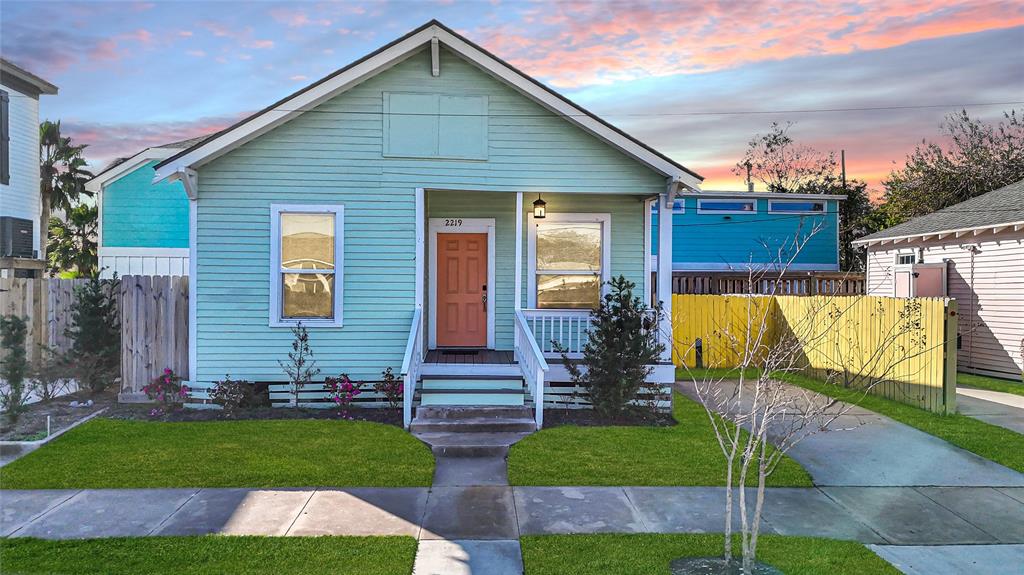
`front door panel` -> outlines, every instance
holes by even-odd
[[[487,347],[487,312],[486,289],[488,264],[488,238],[486,233],[437,233],[437,240],[436,335],[436,342],[439,347]]]

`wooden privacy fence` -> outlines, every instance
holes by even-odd
[[[676,364],[691,367],[736,367],[743,364],[745,355],[756,357],[771,347],[792,346],[797,368],[818,379],[832,378],[838,384],[852,387],[869,386],[872,393],[938,413],[954,413],[955,407],[956,348],[957,318],[955,301],[942,298],[894,298],[870,296],[812,296],[674,295],[673,300],[673,326]],[[758,367],[757,358],[747,365]]]
[[[188,278],[181,276],[121,276],[118,301],[122,328],[121,376],[121,394],[140,396],[142,386],[169,368],[186,377],[188,373]],[[0,278],[0,315],[13,314],[24,318],[28,324],[27,345],[30,360],[38,359],[41,346],[59,353],[69,352],[72,342],[65,334],[70,322],[70,310],[75,298],[74,289],[88,281],[83,279],[58,279]]]
[[[855,272],[793,272],[780,276],[767,271],[751,274],[740,272],[674,272],[672,279],[673,294],[698,294],[713,295],[722,294],[799,295],[803,296],[818,295],[864,295],[864,274]]]

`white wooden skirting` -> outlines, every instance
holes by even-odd
[[[119,276],[132,275],[152,275],[189,276],[189,248],[144,248],[100,247],[98,251],[98,257],[102,278],[111,278],[115,273]]]

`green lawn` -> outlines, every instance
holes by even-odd
[[[271,487],[430,486],[435,462],[428,447],[396,426],[364,422],[331,420],[253,420],[163,423],[96,418],[72,430],[34,452],[0,469],[0,486],[9,489],[188,487]]]
[[[673,559],[689,556],[718,556],[722,553],[723,536],[710,534],[603,534],[587,535],[525,536],[521,538],[525,575],[646,575],[668,573],[668,565]],[[813,538],[764,535],[758,542],[758,558],[790,575],[899,575],[899,571],[859,543]]]
[[[790,383],[855,404],[913,427],[995,462],[1024,473],[1024,435],[960,414],[946,415],[935,414],[924,410],[875,395],[866,395],[861,392],[840,388],[799,374],[785,374],[780,378]]]
[[[707,415],[702,406],[680,394],[674,393],[674,415],[679,424],[671,427],[641,427],[619,426],[597,427],[564,426],[545,429],[524,439],[511,448],[508,460],[509,481],[512,485],[703,486],[716,486],[725,484],[724,458],[716,441]],[[810,475],[792,459],[786,458],[768,479],[769,486],[812,486]]]
[[[0,544],[0,561],[4,573],[15,574],[63,573],[86,574],[122,574],[131,575],[185,573],[196,575],[230,573],[236,575],[338,574],[361,575],[406,575],[411,574],[417,543],[412,537],[276,537],[200,536],[196,537],[163,537],[121,538],[51,541],[24,538],[3,540]]]
[[[1016,381],[964,373],[957,373],[957,385],[1013,394],[1024,396],[1024,384],[1019,380]]]

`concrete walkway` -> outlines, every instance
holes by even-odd
[[[123,536],[219,534],[297,536],[334,535],[408,535],[423,541],[511,541],[523,534],[608,533],[686,533],[721,532],[725,488],[699,487],[540,487],[476,486],[470,487],[312,489],[181,489],[0,491],[0,535],[40,537],[54,539]],[[763,532],[787,535],[812,535],[880,544],[917,545],[1024,543],[1024,488],[828,487],[820,488],[768,489]]]
[[[808,436],[787,453],[809,472],[815,484],[821,486],[870,486],[883,487],[908,486],[1024,487],[1024,474],[995,463],[924,432],[868,410],[847,404],[839,404],[843,414],[829,428],[838,430]],[[694,400],[698,399],[691,383],[676,383],[676,389]],[[804,390],[793,388],[795,394],[805,394]]]
[[[1024,435],[1024,396],[1002,392],[992,391],[972,388],[958,387],[957,392],[957,409],[959,413],[1020,433]]]

